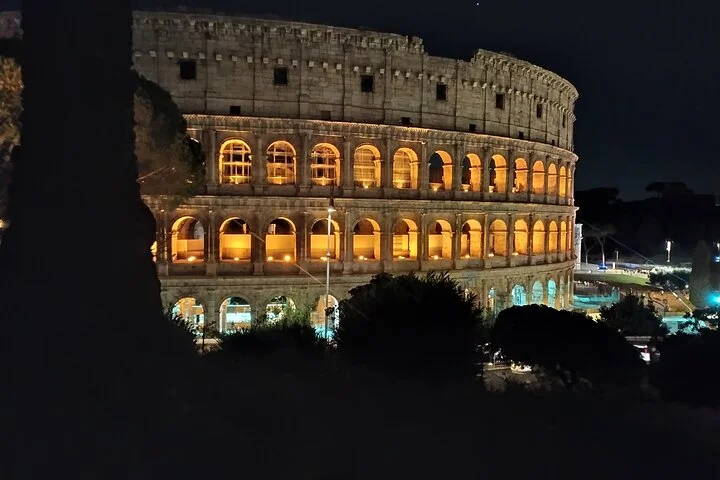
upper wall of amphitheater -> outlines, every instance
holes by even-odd
[[[183,112],[188,113],[317,119],[367,123],[403,124],[428,128],[482,133],[541,142],[573,151],[574,104],[579,94],[570,83],[552,72],[513,57],[479,49],[469,61],[431,56],[425,52],[422,38],[296,22],[231,16],[179,13],[134,12],[134,65],[140,73],[168,89]],[[0,16],[0,32],[13,32],[19,25],[17,13]],[[182,79],[179,64],[184,61],[196,64],[190,79]],[[287,69],[287,83],[278,85],[275,69]]]

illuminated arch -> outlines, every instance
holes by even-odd
[[[432,221],[428,227],[428,248],[427,257],[430,259],[452,259],[452,228],[449,222],[441,219],[441,220]]]
[[[354,173],[354,182],[356,187],[368,188],[380,186],[381,172],[381,155],[379,150],[373,145],[361,145],[355,150],[353,167]]]
[[[267,150],[267,184],[278,185],[295,184],[296,180],[297,164],[295,148],[289,143],[285,141],[277,141],[270,144]]]
[[[175,221],[172,228],[171,250],[172,262],[185,262],[190,263],[203,261],[205,253],[205,230],[201,222],[196,218],[189,216],[184,216]]]
[[[549,227],[548,249],[550,253],[554,253],[558,251],[558,226],[555,220],[550,222]]]
[[[310,315],[311,322],[316,331],[320,336],[324,336],[325,332],[326,300],[325,295],[321,295],[316,299],[314,308]],[[339,302],[333,295],[329,295],[327,301],[329,305],[333,310],[328,319],[328,337],[332,336],[333,332],[337,327],[339,323]]]
[[[221,261],[251,261],[251,233],[247,222],[237,217],[227,219],[223,222],[219,230],[220,256]]]
[[[416,153],[412,150],[408,148],[400,148],[395,153],[393,157],[393,185],[395,188],[408,189],[417,189],[417,164],[418,162]]]
[[[491,223],[490,228],[489,245],[489,251],[488,256],[507,256],[507,225],[503,220],[497,219]]]
[[[491,157],[488,168],[489,172],[489,187],[491,192],[506,193],[507,177],[507,162],[502,155],[496,154]]]
[[[547,288],[548,292],[547,305],[554,308],[556,307],[556,302],[557,288],[556,283],[553,279],[548,280]]]
[[[482,239],[482,226],[478,220],[469,220],[462,226],[461,233],[461,240],[460,244],[461,254],[462,258],[480,258],[483,256]]]
[[[533,284],[531,294],[531,304],[542,304],[544,295],[544,289],[542,281],[536,280]]]
[[[514,164],[513,191],[515,193],[519,193],[526,192],[528,188],[528,166],[526,160],[522,158],[517,158]]]
[[[338,186],[340,178],[340,154],[338,150],[334,145],[327,143],[322,143],[314,146],[310,153],[311,169],[311,180],[313,185],[324,186],[331,185]]]
[[[564,165],[560,167],[559,174],[559,196],[563,198],[567,196],[567,170]]]
[[[463,190],[477,192],[481,191],[482,171],[482,164],[479,156],[469,152],[464,158],[462,163],[461,184]]]
[[[291,220],[284,218],[279,218],[272,221],[269,225],[267,233],[265,236],[266,260],[272,262],[272,261],[287,262],[295,261],[296,257],[296,228]]]
[[[533,255],[544,254],[545,252],[545,247],[546,235],[545,226],[542,221],[538,220],[534,224],[532,228],[533,242],[532,251]]]
[[[358,220],[353,229],[353,258],[360,261],[369,260],[377,260],[381,259],[381,236],[379,224],[374,220],[367,218]]]
[[[441,150],[438,150],[431,155],[429,159],[429,174],[428,185],[433,191],[442,190],[452,190],[452,158],[449,153]]]
[[[550,163],[548,167],[548,171],[547,176],[548,179],[547,192],[550,195],[558,195],[558,174],[556,165],[554,163]]]
[[[568,236],[569,233],[567,225],[567,222],[563,220],[560,222],[559,243],[560,243],[559,248],[559,252],[565,252],[568,250],[569,240]]]
[[[324,217],[314,222],[310,230],[310,258],[314,260],[321,260],[325,261],[328,257],[328,221]],[[339,224],[333,220],[330,223],[330,230],[329,247],[330,259],[337,259],[340,251],[340,243]]]
[[[233,296],[224,300],[220,307],[219,314],[219,322],[220,330],[224,332],[230,332],[251,327],[251,307],[248,301],[241,297]]]
[[[519,284],[515,284],[511,291],[511,300],[513,306],[522,306],[527,305],[527,294],[526,290],[524,286]]]
[[[532,190],[533,194],[540,195],[545,193],[545,169],[544,164],[541,160],[537,160],[533,165],[532,174]]]
[[[267,302],[265,310],[265,315],[267,323],[274,323],[283,318],[287,315],[288,311],[293,310],[296,308],[293,300],[283,295],[280,295],[273,297]]]
[[[182,297],[173,305],[172,314],[177,317],[190,324],[194,324],[198,329],[202,330],[205,324],[204,311],[204,306],[194,297]]]
[[[221,145],[219,159],[220,179],[220,183],[227,184],[247,184],[251,182],[252,176],[252,159],[251,150],[247,143],[238,139],[232,139],[226,141]]]
[[[523,219],[519,219],[514,222],[513,249],[513,253],[520,255],[528,255],[528,237],[529,235],[527,222]]]
[[[395,225],[393,236],[393,260],[401,260],[410,259],[414,260],[418,258],[418,229],[417,225],[413,220],[407,219],[400,219]]]

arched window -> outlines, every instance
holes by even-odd
[[[251,234],[247,223],[243,220],[239,218],[231,218],[222,223],[220,230],[220,261],[247,261],[251,260]]]
[[[251,182],[252,159],[250,147],[244,142],[240,140],[228,140],[222,144],[220,151],[219,163],[220,173],[220,182],[224,184],[246,184]]]
[[[558,176],[556,164],[552,163],[548,167],[548,181],[547,190],[549,195],[557,195],[558,191]]]
[[[190,297],[185,297],[178,300],[173,307],[172,311],[173,315],[179,317],[187,323],[193,324],[201,330],[204,326],[204,307],[196,298]]]
[[[513,288],[511,292],[512,306],[523,306],[527,304],[527,293],[525,287],[522,285],[516,284]]]
[[[515,160],[514,168],[513,189],[513,193],[519,193],[526,192],[528,187],[528,168],[527,163],[524,158],[519,158]]]
[[[463,226],[461,232],[461,243],[460,247],[461,251],[461,256],[464,258],[481,258],[483,254],[482,249],[482,226],[478,220],[468,220]]]
[[[567,252],[568,248],[569,241],[568,236],[569,231],[568,230],[566,221],[562,220],[560,224],[560,252]]]
[[[417,224],[411,220],[407,219],[397,221],[393,235],[393,259],[398,260],[413,259],[417,259],[418,245],[418,231]]]
[[[551,221],[549,225],[549,233],[548,246],[549,252],[554,253],[558,251],[558,226],[555,221]]]
[[[452,190],[452,157],[446,151],[437,151],[430,156],[429,163],[429,186],[433,191],[442,190]]]
[[[220,307],[220,329],[224,332],[230,332],[238,330],[251,327],[251,308],[248,301],[240,297],[231,297],[224,300]]]
[[[288,298],[285,296],[276,296],[269,300],[266,306],[266,320],[270,323],[274,323],[283,318],[291,311],[295,309],[295,304],[292,299]]]
[[[290,221],[283,218],[279,218],[270,223],[265,239],[267,262],[278,261],[290,262],[295,260],[296,256],[296,233],[295,225]]]
[[[328,224],[327,219],[319,219],[313,225],[311,229],[310,240],[310,258],[316,260],[326,260],[328,257],[328,250],[330,253],[329,259],[337,259],[337,254],[340,250],[340,234],[338,233],[339,227],[335,221],[332,221],[330,225],[330,237],[328,240]]]
[[[500,155],[492,155],[489,166],[489,187],[491,192],[504,193],[506,192],[507,178],[507,163],[504,157]]]
[[[452,258],[452,229],[450,223],[444,220],[438,220],[430,224],[428,230],[428,253],[427,255],[429,259],[445,259]]]
[[[339,151],[332,144],[323,143],[315,146],[311,152],[311,174],[312,184],[321,186],[332,185],[339,186],[340,170],[340,158]]]
[[[380,187],[380,174],[381,158],[379,150],[375,147],[370,145],[362,145],[355,150],[354,157],[354,180],[355,186],[365,188]]]
[[[520,255],[528,255],[528,227],[526,221],[522,219],[517,219],[514,224],[514,248],[513,253]]]
[[[536,280],[533,284],[532,289],[532,298],[531,303],[536,304],[543,304],[544,290],[543,284],[540,280]]]
[[[545,193],[545,170],[544,165],[542,161],[538,160],[533,164],[532,181],[532,190],[533,194],[540,195]]]
[[[271,143],[267,150],[267,183],[274,185],[278,185],[295,184],[296,178],[296,156],[294,148],[289,143],[282,141]]]
[[[553,308],[557,307],[556,306],[556,296],[557,288],[556,284],[554,280],[549,280],[547,286],[548,292],[547,305]]]
[[[360,261],[369,260],[379,260],[381,257],[381,241],[380,226],[375,220],[369,219],[361,219],[356,224],[353,230],[353,258]]]
[[[566,197],[567,193],[567,170],[564,165],[560,167],[559,174],[559,196],[562,198]]]
[[[535,255],[543,254],[545,251],[545,244],[546,236],[545,227],[542,221],[536,221],[533,226],[533,242],[532,253]]]
[[[507,256],[507,226],[505,222],[499,219],[497,219],[492,222],[490,226],[489,249],[488,256]]]
[[[198,220],[192,217],[182,217],[173,224],[172,233],[171,249],[173,262],[202,262],[204,259],[205,232],[202,223]]]
[[[397,188],[405,189],[412,188],[417,188],[417,157],[414,151],[407,148],[401,148],[395,152],[393,159],[393,185]]]
[[[480,158],[475,154],[470,153],[463,159],[462,168],[461,183],[463,191],[470,191],[477,192],[481,191],[482,168]]]

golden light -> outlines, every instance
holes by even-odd
[[[267,259],[267,261],[271,262],[275,259],[271,256],[268,256]]]
[[[328,260],[326,256],[322,256],[320,259],[325,262],[326,261]]]
[[[464,257],[464,258],[469,259],[470,257],[469,253],[468,255],[467,253]]]
[[[235,257],[234,260],[234,261],[238,261],[241,259],[239,257]]]
[[[357,258],[362,261],[366,259],[363,255],[361,255]]]
[[[290,262],[292,259],[293,258],[289,255],[285,255],[284,257],[284,261],[286,262]]]
[[[437,255],[433,255],[433,257],[432,257],[434,260],[438,260],[440,257]]]
[[[462,185],[462,189],[464,192],[468,192],[470,188],[470,185],[464,184]]]
[[[370,188],[369,187],[369,185],[367,184],[363,184],[363,188],[366,189]]]
[[[192,262],[194,262],[197,258],[195,256],[191,256],[187,258],[187,261],[191,263]]]
[[[398,256],[398,259],[403,260],[406,258],[403,256]]]
[[[433,192],[437,192],[439,190],[440,186],[439,184],[432,183],[431,186]]]
[[[513,256],[517,256],[520,254],[517,252],[513,252],[512,254]]]
[[[488,257],[494,257],[494,253],[490,252],[492,253],[488,253]]]

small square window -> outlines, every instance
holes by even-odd
[[[436,86],[436,100],[441,101],[446,101],[447,99],[447,85],[445,84],[438,83]]]
[[[471,123],[468,128],[469,132],[473,132],[472,133],[476,132],[476,124]]]
[[[374,76],[370,75],[361,75],[360,84],[361,88],[361,92],[366,93],[374,93]]]
[[[555,139],[551,140],[551,145],[554,146],[555,146],[555,140],[553,140]]]
[[[566,117],[564,114],[562,117],[562,127],[566,127]]]
[[[542,118],[543,112],[543,105],[541,104],[537,104],[536,107],[536,117],[538,118]]]
[[[179,71],[181,80],[197,80],[197,65],[195,60],[185,60],[179,62]]]
[[[231,105],[229,108],[229,113],[230,115],[239,116],[241,115],[241,106],[235,105]]]
[[[276,85],[288,85],[288,67],[275,67],[274,69],[273,84]]]
[[[504,109],[504,94],[496,94],[496,108],[499,109]]]
[[[518,138],[522,140],[524,139],[524,132],[520,131],[518,133]]]
[[[329,110],[321,110],[320,113],[320,119],[324,121],[331,121],[331,111]]]
[[[401,120],[401,124],[404,126],[410,126],[411,124],[410,117],[402,117]]]

